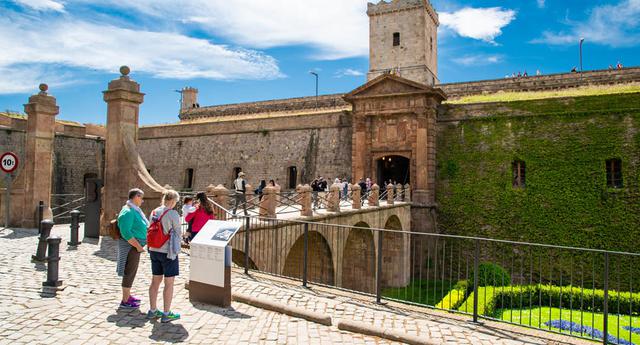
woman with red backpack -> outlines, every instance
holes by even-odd
[[[198,192],[196,195],[196,200],[197,204],[195,212],[190,213],[185,217],[185,221],[192,224],[191,228],[191,232],[189,235],[189,241],[191,241],[195,236],[204,226],[209,220],[214,220],[215,218],[213,204],[208,198],[204,192]]]
[[[152,280],[149,290],[149,297],[150,309],[147,314],[148,319],[161,318],[161,322],[166,323],[180,318],[180,315],[171,311],[171,307],[175,277],[179,274],[179,268],[178,255],[181,245],[182,233],[179,213],[174,209],[179,199],[179,194],[173,190],[168,190],[163,193],[161,206],[152,211],[150,218],[151,224],[147,232],[147,244],[152,266]],[[164,309],[161,311],[157,309],[157,297],[159,290],[160,284],[164,279],[163,299]]]

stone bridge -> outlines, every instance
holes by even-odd
[[[344,209],[339,212],[289,219],[269,219],[250,218],[249,249],[249,264],[250,268],[273,274],[302,279],[305,247],[305,228],[308,235],[307,240],[308,256],[307,277],[310,282],[335,286],[363,292],[374,293],[376,286],[376,263],[380,252],[379,237],[382,233],[382,268],[381,281],[383,287],[404,287],[410,282],[410,236],[402,233],[411,230],[411,204],[398,201],[391,206],[382,201],[378,207],[365,207],[361,209]],[[245,257],[245,232],[244,227],[232,241],[234,263],[244,267]],[[383,231],[378,229],[386,229],[391,231]]]

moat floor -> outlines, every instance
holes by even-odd
[[[176,279],[174,310],[182,315],[182,319],[168,324],[145,320],[147,306],[147,285],[151,278],[149,256],[142,255],[140,267],[133,289],[134,294],[143,299],[140,311],[118,311],[120,281],[115,273],[115,244],[109,237],[98,240],[85,239],[77,249],[66,246],[69,230],[67,225],[54,226],[53,234],[62,236],[60,277],[65,288],[54,295],[43,290],[42,283],[46,278],[46,265],[31,263],[38,239],[36,230],[0,229],[0,236],[0,335],[0,344],[46,344],[61,343],[84,344],[182,343],[274,344],[387,344],[392,342],[383,339],[339,330],[335,325],[340,320],[354,320],[418,336],[433,343],[468,344],[527,344],[586,343],[577,339],[490,322],[478,325],[471,323],[467,317],[450,315],[434,311],[413,309],[394,304],[378,305],[370,298],[318,287],[307,290],[294,281],[274,278],[259,274],[244,275],[240,269],[233,272],[233,291],[304,308],[308,310],[329,314],[333,320],[333,326],[326,326],[236,302],[228,309],[190,302],[184,285],[188,276],[189,256],[184,254],[180,256],[181,275]]]

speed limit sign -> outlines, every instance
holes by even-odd
[[[0,169],[6,173],[9,174],[13,172],[17,169],[19,163],[17,155],[12,152],[5,152],[7,153],[3,153],[0,157]]]

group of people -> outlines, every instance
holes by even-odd
[[[529,75],[527,71],[525,69],[524,73],[523,73],[519,71],[516,74],[515,72],[510,75],[506,75],[505,77],[506,79],[513,78],[523,78],[529,77]],[[535,75],[538,76],[542,75],[542,73],[539,69],[537,70]]]
[[[247,216],[247,206],[246,197],[247,187],[246,174],[243,172],[239,172],[236,179],[233,181],[233,185],[235,193],[233,193],[234,199],[234,208],[232,209],[232,213],[235,217],[235,215],[239,206],[243,204],[244,215]],[[259,201],[261,201],[264,193],[264,189],[268,186],[274,187],[280,187],[276,180],[270,179],[267,185],[266,180],[261,180],[257,188],[253,191],[258,197]]]
[[[213,204],[209,200],[204,192],[197,193],[195,199],[187,196],[184,200],[183,213],[184,221],[189,224],[188,230],[183,235],[181,216],[175,208],[181,198],[176,190],[168,190],[164,192],[159,206],[152,211],[148,218],[141,209],[144,199],[144,191],[135,188],[129,191],[128,199],[117,217],[117,223],[120,234],[117,247],[117,273],[122,279],[122,297],[119,308],[128,309],[138,309],[142,302],[141,298],[136,297],[131,294],[131,289],[137,273],[141,254],[145,252],[146,245],[151,263],[152,279],[149,285],[149,309],[147,313],[147,319],[159,319],[164,323],[179,319],[180,315],[171,310],[175,277],[179,275],[179,263],[178,256],[183,238],[189,241],[202,229],[208,220],[215,219]],[[163,243],[148,243],[148,229],[155,225],[163,232]],[[162,310],[158,309],[157,300],[160,286],[164,281]]]

